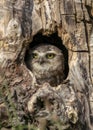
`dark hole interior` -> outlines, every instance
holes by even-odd
[[[59,38],[57,33],[54,33],[54,34],[47,36],[43,35],[40,33],[36,34],[33,38],[33,40],[30,44],[29,47],[26,52],[25,57],[25,62],[27,66],[27,60],[29,56],[28,53],[28,49],[32,48],[37,45],[41,43],[47,44],[48,43],[52,45],[54,45],[58,47],[58,48],[62,50],[64,56],[65,62],[65,73],[64,71],[65,75],[65,80],[67,77],[69,69],[68,62],[68,51],[64,45],[63,46],[63,42],[60,37]]]

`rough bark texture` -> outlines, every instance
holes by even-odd
[[[10,128],[16,126],[17,130],[19,125],[27,125],[29,129],[34,125],[35,126],[42,130],[46,128],[50,130],[62,130],[66,129],[77,130],[93,130],[93,125],[92,127],[93,119],[93,71],[93,0],[8,0],[4,0],[0,2],[0,122],[1,128],[5,127]],[[39,31],[43,35],[50,35],[54,33],[58,33],[58,35],[62,40],[65,47],[67,48],[68,52],[69,60],[68,58],[69,72],[66,81],[58,87],[52,88],[47,82],[42,86],[38,86],[35,82],[33,75],[27,68],[24,61],[25,54],[27,49],[33,38]]]

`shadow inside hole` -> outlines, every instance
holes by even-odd
[[[65,80],[67,78],[69,70],[68,61],[68,51],[64,45],[63,46],[63,42],[60,37],[59,38],[57,33],[55,33],[49,36],[44,36],[40,33],[39,33],[37,34],[33,37],[33,40],[30,44],[28,49],[32,48],[37,45],[41,43],[54,45],[55,46],[62,50],[64,56],[65,62],[65,72],[64,70],[65,76]],[[27,66],[27,61],[29,56],[28,51],[27,49],[25,57],[25,62]]]

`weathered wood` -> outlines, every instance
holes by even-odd
[[[54,123],[56,117],[60,123],[60,117],[62,120],[63,116],[65,120],[71,123],[66,125],[72,130],[93,130],[93,125],[92,127],[93,119],[93,59],[93,0],[15,0],[4,0],[0,2],[0,74],[0,110],[4,109],[6,113],[6,106],[8,107],[7,111],[12,114],[12,122],[9,120],[4,123],[0,124],[3,128],[4,127],[15,125],[15,126],[20,125],[25,125],[32,124],[37,125],[39,121],[39,128],[44,129],[47,124],[45,119],[49,120],[52,119]],[[63,91],[61,87],[53,88],[49,85],[39,86],[35,84],[35,80],[32,73],[27,69],[24,59],[26,51],[29,47],[30,44],[34,36],[39,32],[43,35],[48,36],[56,32],[62,40],[64,45],[68,51],[68,57],[69,72],[66,80],[62,87],[68,89]],[[38,97],[41,101],[44,97],[43,103],[47,104],[45,98],[48,99],[48,104],[51,97],[52,101],[54,97],[55,102],[50,103],[48,107],[46,106],[45,111],[49,117],[41,120],[46,124],[41,128],[41,123],[40,121],[41,117],[38,117],[39,120],[35,122],[36,118],[32,116],[39,115],[38,111],[44,113],[42,109],[38,108]],[[75,109],[72,104],[68,105],[68,108],[72,110],[72,106],[74,112],[70,113],[74,116],[75,122],[73,122],[71,118],[67,112],[67,118],[64,114],[66,111],[62,107],[63,100],[66,105],[65,97],[69,103],[70,101],[70,96],[67,99],[67,95],[72,95],[71,90],[74,94],[73,102],[76,104]],[[61,117],[55,115],[60,108],[62,110]],[[51,105],[53,105],[55,113],[50,114],[51,112]],[[50,130],[54,130],[56,126],[58,122],[53,126],[55,127],[49,126]],[[61,129],[65,129],[61,121]],[[9,118],[9,114],[7,113],[5,118]],[[15,121],[15,117],[18,117],[17,122]],[[62,102],[58,96],[61,95]],[[35,102],[37,107],[35,109],[34,107]],[[48,98],[48,94],[52,95]],[[38,113],[34,113],[36,109]],[[60,94],[62,90],[63,95]],[[56,105],[60,106],[58,109]],[[2,117],[0,119],[3,123]],[[83,114],[80,117],[79,114]],[[69,92],[69,88],[71,91]],[[41,93],[44,92],[44,94]],[[66,95],[66,97],[63,96]]]

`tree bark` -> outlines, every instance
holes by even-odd
[[[27,126],[30,130],[33,126],[33,129],[39,128],[39,130],[43,130],[46,128],[50,130],[62,130],[66,129],[77,130],[93,130],[93,67],[93,6],[93,0],[12,0],[0,1],[0,126],[2,129],[6,127],[8,129],[14,127],[17,129],[20,127]],[[37,85],[34,78],[32,73],[27,67],[24,59],[25,59],[26,52],[29,47],[29,45],[33,44],[33,37],[38,33],[48,37],[53,34],[56,33],[61,39],[68,52],[68,61],[69,71],[66,80],[59,86],[55,88],[51,87],[47,82],[42,86]],[[41,107],[40,103],[44,105],[44,107]]]

